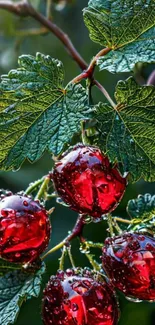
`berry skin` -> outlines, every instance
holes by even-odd
[[[45,325],[116,325],[118,320],[119,315],[117,302],[113,291],[109,285],[103,279],[95,279],[94,275],[90,272],[83,272],[76,274],[76,270],[67,270],[65,274],[62,270],[55,276],[51,277],[44,291],[43,306],[43,320]]]
[[[112,238],[107,238],[105,241],[105,245],[103,248],[103,253],[102,257],[103,265],[104,270],[106,271],[112,282],[114,286],[124,293],[127,297],[134,298],[142,300],[155,300],[155,239],[147,235],[135,233],[123,233],[125,234]]]
[[[37,259],[42,252],[44,251],[48,244],[50,236],[50,225],[48,216],[45,209],[40,205],[38,201],[34,201],[29,197],[16,194],[17,195],[13,195],[7,196],[0,201],[0,256],[5,259],[11,262],[18,263],[26,263],[31,262]]]
[[[53,179],[57,193],[62,199],[66,203],[74,210],[80,213],[89,214],[95,218],[99,218],[103,214],[110,212],[116,208],[124,193],[126,186],[126,179],[121,176],[117,168],[112,168],[107,157],[103,155],[99,149],[94,147],[81,144],[74,147],[71,151],[66,153],[62,156],[61,160],[56,163],[53,173]]]

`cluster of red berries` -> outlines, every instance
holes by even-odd
[[[143,300],[155,300],[155,239],[145,234],[128,232],[116,237],[107,238],[103,247],[102,261],[104,270],[110,280],[109,283],[104,275],[94,273],[86,269],[67,270],[66,272],[60,271],[56,275],[51,278],[44,291],[43,306],[43,320],[45,325],[117,325],[119,314],[118,306],[114,291],[116,287],[128,297]],[[77,145],[71,151],[64,154],[59,162],[56,162],[52,177],[57,192],[65,203],[69,205],[71,209],[77,211],[81,214],[88,214],[95,220],[105,214],[112,211],[116,208],[124,193],[127,183],[126,178],[121,176],[117,168],[112,166],[107,157],[103,155],[99,149],[91,146]],[[8,261],[16,263],[26,263],[35,261],[45,249],[48,244],[50,236],[50,226],[48,214],[42,205],[28,196],[19,194],[15,195],[9,192],[5,195],[0,192],[0,256]]]
[[[103,248],[102,263],[103,261],[103,270],[106,272],[110,282],[103,278],[100,274],[96,275],[87,269],[82,271],[69,270],[64,273],[60,271],[56,276],[52,276],[44,292],[43,307],[43,319],[45,325],[116,325],[119,318],[119,311],[114,289],[117,288],[121,291],[128,297],[133,300],[138,301],[142,300],[155,301],[155,239],[146,235],[135,233],[124,233],[122,235],[106,239]]]

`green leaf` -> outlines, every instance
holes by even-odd
[[[151,215],[153,216],[151,217],[155,217],[155,195],[151,196],[151,194],[148,194],[148,193],[144,195],[138,195],[138,197],[129,201],[127,207],[127,211],[128,213],[133,219],[136,218],[144,219],[146,216]]]
[[[146,232],[149,234],[154,235],[155,231],[155,195],[152,196],[148,193],[144,195],[137,195],[139,196],[135,199],[129,201],[127,207],[127,211],[130,216],[131,217],[133,222],[128,228],[129,231],[138,231]]]
[[[22,266],[18,264],[11,263],[7,261],[0,258],[0,277],[4,275],[9,272],[16,270],[20,270]]]
[[[86,90],[80,85],[69,84],[64,90],[63,88],[64,70],[61,62],[53,59],[49,56],[45,56],[39,53],[35,57],[28,55],[20,56],[19,61],[20,69],[13,70],[6,76],[2,76],[2,81],[0,85],[0,136],[1,140],[0,147],[0,168],[5,170],[12,169],[18,169],[26,157],[31,162],[38,160],[44,152],[46,148],[56,156],[62,151],[64,144],[69,143],[75,133],[80,132],[80,121],[87,118],[87,111],[88,111]]]
[[[115,97],[116,97],[118,104],[115,111],[111,106],[101,103],[97,105],[94,113],[97,121],[97,125],[98,135],[95,141],[109,156],[112,162],[118,161],[121,172],[129,172],[131,176],[132,181],[136,181],[141,177],[148,181],[155,181],[155,87],[151,86],[141,86],[137,85],[133,78],[130,78],[125,81],[121,81],[117,84]]]
[[[131,0],[127,1],[121,0],[95,0],[90,0],[87,8],[84,9],[84,21],[89,30],[91,39],[105,47],[111,48],[111,51],[104,57],[99,58],[98,63],[101,70],[106,69],[112,72],[126,72],[131,71],[137,62],[149,62],[147,63],[155,62],[155,5],[154,0],[140,1]]]
[[[38,297],[40,292],[40,287],[42,279],[42,275],[45,271],[45,267],[43,263],[41,269],[34,274],[25,272],[21,270],[15,270],[6,274],[0,278],[0,325],[9,325],[13,324],[16,320],[20,310],[22,303],[29,299],[33,297]]]

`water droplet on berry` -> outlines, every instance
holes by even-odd
[[[19,194],[13,195],[6,196],[0,203],[0,253],[1,257],[11,262],[18,263],[24,263],[33,262],[45,249],[49,241],[50,233],[50,226],[48,216],[44,208],[40,204],[28,197]]]
[[[1,209],[0,214],[2,215],[0,216],[7,217],[8,213],[8,211]]]
[[[130,249],[135,250],[139,249],[140,248],[140,244],[138,240],[134,239],[129,243],[128,247],[129,245]]]
[[[116,299],[113,291],[107,282],[103,280],[99,283],[95,278],[94,273],[91,272],[91,276],[83,277],[83,271],[80,269],[74,271],[74,276],[68,277],[65,273],[64,279],[59,283],[58,287],[54,287],[55,280],[57,280],[57,276],[55,279],[49,281],[44,291],[43,308],[43,316],[44,324],[49,325],[51,320],[54,325],[59,325],[61,320],[61,325],[68,325],[75,324],[80,325],[84,324],[95,325],[116,325],[118,320],[118,307]],[[54,304],[51,298],[56,297],[55,303]]]
[[[26,206],[28,206],[29,205],[27,201],[25,201],[27,200],[23,201],[23,205]]]
[[[83,220],[85,224],[88,224],[92,222],[93,218],[90,216],[85,216]]]
[[[147,243],[145,247],[146,250],[154,250],[154,248],[152,244],[151,243]]]
[[[154,274],[155,264],[155,239],[147,235],[141,235],[138,233],[124,233],[123,235],[117,236],[110,239],[105,240],[105,244],[103,248],[103,253],[102,258],[103,264],[103,268],[109,276],[114,286],[124,293],[129,299],[133,301],[138,301],[144,300],[155,301],[155,278]]]
[[[76,303],[73,303],[72,306],[72,311],[74,311],[74,312],[78,310],[79,307],[78,306]]]
[[[107,180],[111,181],[112,180],[112,176],[109,174],[106,175]]]
[[[67,269],[66,272],[65,272],[68,277],[75,275],[74,274],[74,270],[72,269]]]
[[[84,214],[92,216],[95,219],[100,218],[104,214],[108,213],[116,208],[124,193],[126,186],[126,179],[121,176],[117,168],[111,168],[108,158],[102,154],[100,150],[95,147],[87,146],[81,144],[76,146],[69,152],[63,154],[61,161],[55,164],[55,167],[53,173],[53,180],[58,194],[64,202],[74,210]]]
[[[64,273],[65,275],[64,271],[60,270],[58,270],[57,273],[57,277],[62,280],[64,279]]]

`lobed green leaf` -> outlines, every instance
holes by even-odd
[[[127,206],[127,210],[128,214],[134,219],[135,218],[145,219],[146,215],[152,215],[152,218],[155,217],[155,195],[151,196],[151,194],[148,194],[148,193],[144,195],[138,195],[138,197],[129,201]]]
[[[42,275],[45,271],[45,266],[43,263],[41,269],[33,273],[29,273],[25,271],[19,270],[15,270],[8,273],[0,277],[0,325],[9,325],[13,324],[16,320],[20,310],[22,303],[29,299],[33,297],[38,297],[40,292],[40,288],[42,279]]]
[[[115,110],[109,105],[101,103],[97,105],[94,113],[97,121],[97,126],[98,134],[96,142],[109,156],[112,162],[117,161],[122,172],[129,172],[131,177],[132,181],[136,181],[142,177],[148,181],[155,181],[155,87],[151,86],[141,86],[137,85],[133,78],[130,78],[125,81],[121,81],[117,84],[115,96],[118,104]]]
[[[64,144],[69,143],[75,133],[80,132],[80,121],[86,118],[88,109],[86,90],[80,85],[69,84],[65,89],[63,88],[64,70],[61,62],[43,54],[37,53],[36,58],[29,55],[24,55],[19,58],[19,62],[20,68],[16,70],[12,70],[8,75],[2,77],[2,81],[0,87],[0,168],[5,170],[14,169],[18,169],[26,158],[33,162],[40,158],[43,153],[47,149],[55,155],[57,155],[62,151]]]
[[[112,72],[126,72],[131,71],[137,62],[146,62],[150,63],[155,61],[155,0],[138,0],[140,1],[130,0],[126,1],[122,0],[90,0],[87,8],[84,9],[84,21],[89,30],[91,39],[105,47],[111,48],[111,51],[104,57],[99,58],[98,63],[101,70],[106,69]]]

